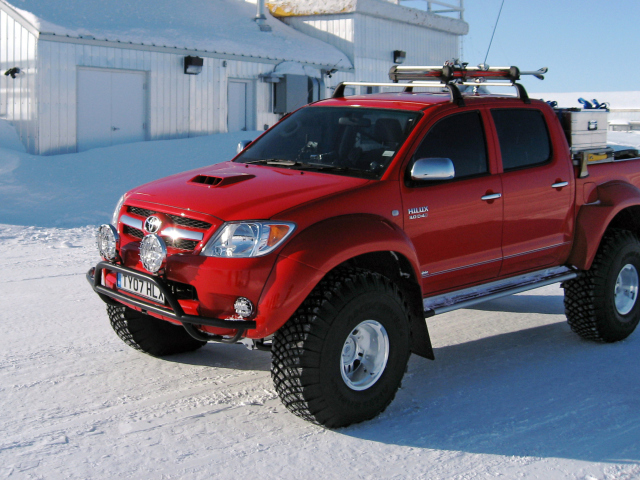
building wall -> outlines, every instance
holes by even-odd
[[[388,72],[393,63],[393,50],[403,50],[408,55],[404,63],[408,65],[441,65],[447,60],[459,57],[459,34],[444,31],[373,15],[356,12],[342,14],[282,17],[283,21],[301,32],[319,39],[340,49],[347,55],[354,65],[354,72],[336,72],[331,79],[325,79],[326,90],[324,96],[331,96],[334,87],[341,81],[360,81],[389,82]]]
[[[0,9],[0,118],[8,120],[13,124],[20,138],[28,151],[34,151],[38,135],[37,122],[36,62],[37,54],[37,41],[35,35],[25,28],[5,11]],[[9,76],[5,76],[4,72],[13,67],[21,68],[21,73],[14,79]]]
[[[446,61],[459,57],[459,35],[373,16],[355,13],[355,68],[358,81],[389,82],[388,72],[393,63],[393,50],[401,50],[406,52],[405,65],[442,65]]]
[[[354,23],[354,13],[347,14],[307,16],[303,17],[285,17],[281,19],[282,21],[299,31],[305,34],[323,41],[337,48],[347,55],[353,64],[354,60],[354,42],[355,38]]]
[[[227,127],[227,79],[249,79],[255,91],[254,128],[261,130],[267,125],[273,125],[280,116],[269,113],[270,85],[259,81],[259,74],[271,72],[275,65],[214,58],[204,58],[203,72],[198,75],[184,75],[183,68],[184,53],[174,54],[124,48],[97,46],[47,41],[40,40],[39,47],[38,77],[40,95],[39,108],[39,141],[32,153],[47,154],[71,153],[76,151],[77,107],[77,67],[87,67],[141,71],[147,72],[147,106],[148,116],[147,139],[152,140],[171,139],[225,132]]]

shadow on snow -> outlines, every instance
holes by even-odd
[[[382,443],[422,448],[513,456],[556,457],[600,462],[640,463],[640,332],[617,344],[600,344],[584,341],[572,333],[565,321],[435,349],[435,363],[412,355],[401,389],[388,409],[376,419],[339,430],[341,434]],[[242,345],[207,345],[196,354],[172,356],[169,360],[180,363],[247,370],[268,371],[270,366],[269,352],[247,352]],[[479,310],[555,314],[563,314],[562,297],[518,295],[485,303],[474,308]]]

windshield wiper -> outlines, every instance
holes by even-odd
[[[262,164],[273,165],[290,166],[294,166],[300,163],[292,160],[288,160],[272,158],[273,159],[262,159],[246,161],[241,163],[250,164]]]

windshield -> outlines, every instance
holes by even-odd
[[[416,123],[420,113],[385,109],[376,109],[356,107],[307,107],[296,112],[278,124],[236,159],[235,162],[265,164],[287,168],[315,170],[345,175],[378,178],[382,175]]]

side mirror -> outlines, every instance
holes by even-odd
[[[237,154],[241,153],[244,149],[245,150],[252,141],[250,140],[243,140],[239,142],[237,146]]]
[[[452,161],[448,158],[425,158],[416,160],[411,168],[410,176],[413,181],[435,181],[450,180],[455,177],[455,169]]]

